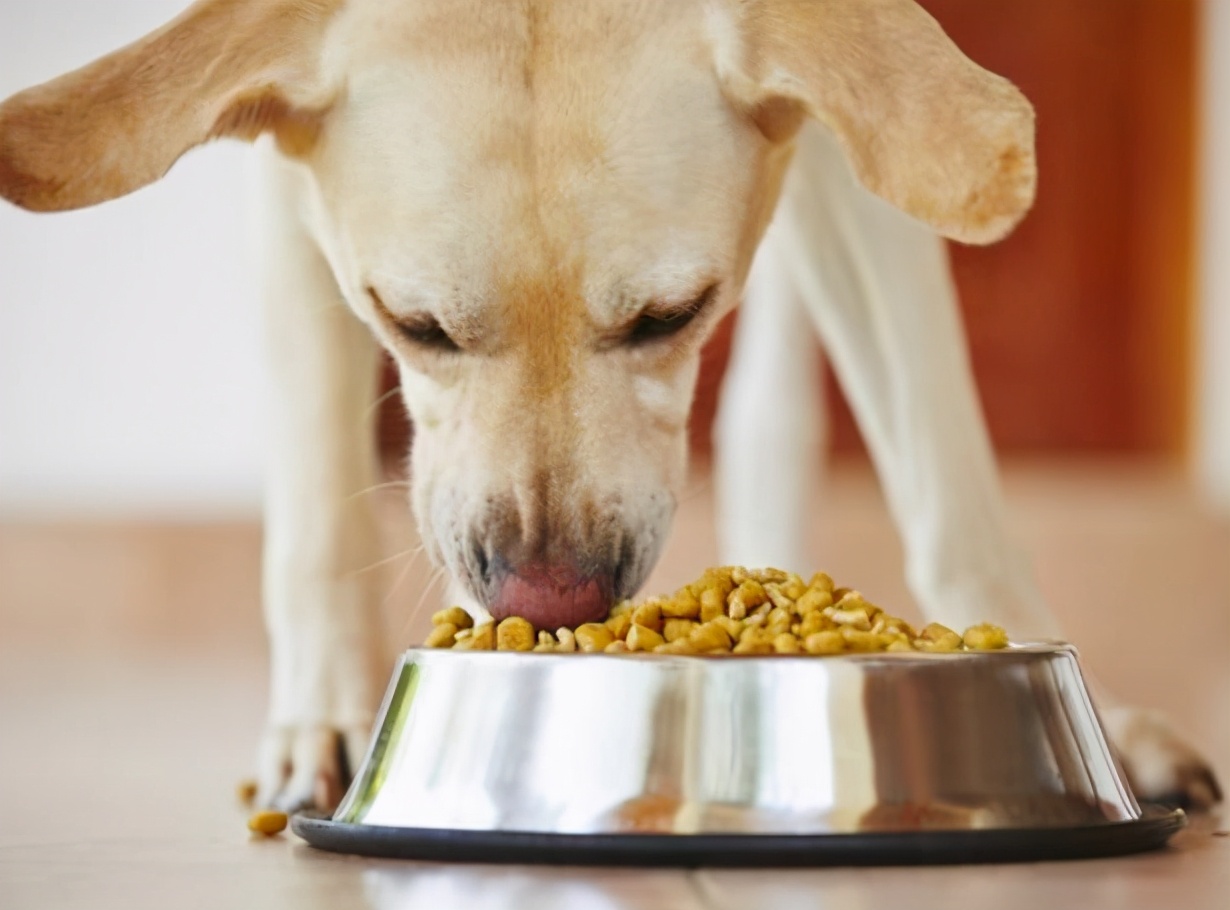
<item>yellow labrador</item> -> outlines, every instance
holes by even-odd
[[[273,138],[265,144],[269,195],[267,288],[279,400],[267,518],[266,607],[273,651],[271,711],[261,761],[262,800],[292,807],[340,784],[339,735],[354,758],[363,748],[384,671],[369,575],[354,571],[379,559],[372,517],[353,494],[375,482],[370,406],[378,344],[395,356],[415,429],[412,505],[428,550],[474,613],[521,613],[548,627],[588,620],[637,590],[659,555],[685,469],[685,430],[702,342],[742,295],[760,240],[778,213],[747,292],[751,299],[722,428],[722,492],[732,558],[791,564],[802,461],[770,431],[744,435],[797,398],[764,399],[763,390],[790,373],[774,355],[773,326],[790,326],[785,302],[798,295],[827,344],[863,426],[907,546],[909,578],[929,615],[956,625],[989,617],[1022,634],[1059,634],[1003,528],[995,474],[966,363],[940,236],[977,244],[1001,239],[1025,214],[1034,196],[1033,112],[1017,88],[969,61],[913,0],[204,0],[142,41],[0,105],[0,194],[28,210],[49,211],[98,204],[157,180],[190,148],[218,137]],[[1197,803],[1217,797],[1208,767],[1158,720],[1124,709],[1121,742],[1146,796],[1175,793]],[[747,535],[739,512],[749,494],[782,502],[778,536]],[[783,470],[763,478],[745,456],[750,446],[783,448]]]

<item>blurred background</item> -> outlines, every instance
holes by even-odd
[[[1225,2],[1218,0],[923,0],[971,57],[1016,82],[1037,106],[1041,183],[1037,208],[1008,241],[992,247],[953,250],[974,361],[992,433],[1004,457],[1144,456],[1192,466],[1207,490],[1230,502],[1230,378],[1223,361],[1230,346],[1230,197],[1226,131],[1230,119]],[[165,517],[253,516],[259,503],[263,452],[261,331],[245,199],[249,160],[240,144],[220,143],[187,156],[166,181],[99,209],[50,217],[33,217],[6,206],[0,214],[0,513],[9,518],[84,514]],[[183,0],[48,0],[0,5],[0,95],[61,74],[174,16]],[[695,452],[703,460],[729,338],[727,325],[710,348],[694,421]],[[859,451],[857,434],[836,392],[835,447],[846,454]],[[396,453],[399,402],[390,402],[385,449]]]
[[[1037,208],[1010,239],[992,248],[952,250],[974,362],[993,437],[1002,458],[1014,528],[1034,560],[1041,582],[1091,666],[1128,699],[1170,710],[1227,769],[1230,617],[1230,0],[922,0],[970,57],[1019,84],[1037,107],[1041,184]],[[256,739],[264,696],[259,594],[260,501],[265,449],[263,339],[247,197],[254,176],[243,145],[222,143],[188,155],[163,182],[96,210],[47,217],[0,205],[0,724],[20,725],[27,741],[58,729],[48,715],[68,711],[95,732],[100,749],[115,725],[122,726],[154,796],[175,792],[155,758],[173,747],[220,780],[242,768]],[[8,0],[0,5],[0,97],[67,71],[150,30],[179,12],[184,0]],[[835,459],[818,511],[815,562],[886,603],[908,605],[898,546],[848,413],[830,379]],[[729,323],[706,352],[693,426],[696,469],[673,543],[650,586],[681,584],[716,559],[707,466],[710,426],[729,345]],[[396,490],[386,500],[390,554],[408,553],[387,567],[389,634],[400,647],[416,637],[424,607],[438,599]],[[68,653],[92,669],[84,705],[48,676]],[[382,448],[395,468],[408,433],[395,398],[383,409]],[[0,734],[0,766],[35,768],[45,757]],[[209,748],[177,707],[184,699],[210,707]],[[7,817],[36,818],[35,794],[0,790]],[[1159,614],[1182,625],[1176,635],[1156,632]]]

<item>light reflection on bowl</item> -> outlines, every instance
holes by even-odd
[[[995,653],[849,655],[834,657],[705,658],[653,655],[554,655],[410,650],[394,676],[370,752],[334,820],[354,824],[422,829],[570,834],[767,834],[810,835],[937,830],[1070,828],[1136,820],[1142,813],[1113,757],[1080,673],[1075,650],[1065,645],[1032,645]]]

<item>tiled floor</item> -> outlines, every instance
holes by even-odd
[[[0,908],[372,908],[378,910],[501,908],[793,908],[1134,907],[1230,907],[1230,837],[1213,837],[1207,821],[1164,853],[1115,860],[1009,866],[756,872],[530,869],[371,862],[319,854],[290,839],[250,843],[231,792],[246,773],[263,711],[264,666],[258,621],[256,527],[239,524],[200,527],[0,526]],[[1013,470],[1008,483],[1019,534],[1033,552],[1043,584],[1092,670],[1126,698],[1168,710],[1213,757],[1225,781],[1230,766],[1230,526],[1203,512],[1175,476],[1143,468],[1095,464],[1074,468]],[[904,604],[897,543],[865,471],[840,469],[829,484],[817,531],[816,562],[888,604]],[[714,559],[706,483],[698,481],[654,588],[685,580]],[[419,563],[405,573],[388,601],[390,625],[406,643],[420,635],[422,620],[408,621],[426,579]],[[391,529],[403,548],[409,531],[393,519]]]

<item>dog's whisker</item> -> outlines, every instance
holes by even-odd
[[[399,638],[406,638],[417,620],[430,593],[437,584],[446,577],[446,571],[440,568],[434,568],[428,581],[424,586],[418,601],[413,609],[408,614],[402,626]]]
[[[418,601],[410,614],[410,621],[417,617],[433,588],[446,578],[446,571],[441,568],[436,568],[432,573],[427,584],[425,585]]]
[[[392,480],[373,485],[349,495],[346,501],[351,501],[378,491],[394,488],[405,488],[407,489],[411,487],[410,481],[402,480]]]
[[[417,560],[417,553],[414,558],[407,560],[383,600],[381,606],[382,610],[387,607],[408,575],[409,571],[414,565]]]
[[[357,569],[350,573],[350,577],[361,575],[392,563],[404,558],[418,556],[425,548],[424,544],[417,545],[419,546],[406,549],[386,557],[361,568]]]
[[[362,419],[364,423],[386,402],[400,394],[401,390],[400,386],[395,386],[376,398],[368,407],[364,412]]]
[[[677,504],[681,505],[689,502],[705,494],[713,493],[714,485],[711,478],[706,478],[693,485],[685,488],[679,495],[677,499]]]

